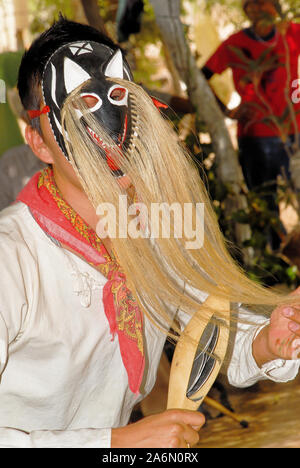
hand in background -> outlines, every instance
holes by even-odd
[[[231,119],[238,120],[238,121],[246,123],[252,119],[254,115],[254,111],[253,106],[249,103],[244,103],[230,110],[227,110],[226,115],[228,117]]]
[[[270,324],[261,330],[259,334],[253,342],[253,355],[259,367],[260,367],[265,363],[279,358],[280,359],[288,360],[300,358],[300,296],[299,297],[299,305],[280,306],[274,310],[271,316]],[[300,295],[300,288],[298,288],[292,295]]]

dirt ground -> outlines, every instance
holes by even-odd
[[[201,439],[197,447],[202,448],[300,448],[300,375],[291,383],[279,384],[268,381],[261,382],[247,389],[235,389],[231,387],[228,393],[230,402],[237,414],[241,415],[249,424],[248,428],[242,428],[239,423],[234,421],[227,416],[207,421],[205,426],[200,433]]]

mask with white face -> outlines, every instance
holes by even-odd
[[[72,91],[82,85],[80,95],[84,100],[89,112],[93,113],[94,118],[103,126],[113,141],[120,149],[129,142],[132,131],[131,124],[131,110],[130,97],[126,88],[114,82],[114,78],[132,81],[132,75],[129,66],[123,57],[120,49],[114,50],[103,44],[90,41],[83,42],[81,41],[67,44],[58,49],[47,62],[44,70],[42,82],[42,89],[44,101],[49,110],[48,117],[55,138],[65,156],[69,159],[64,140],[61,119],[61,112],[65,101]],[[92,140],[99,149],[103,157],[106,157],[112,171],[117,177],[123,174],[109,158],[109,151],[99,135],[93,129],[86,125],[86,129]],[[84,121],[83,116],[78,109],[79,117]]]

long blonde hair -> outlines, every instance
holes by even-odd
[[[110,152],[120,169],[132,180],[139,201],[143,203],[149,214],[153,203],[167,203],[170,207],[173,203],[188,204],[193,207],[193,215],[195,220],[197,203],[204,203],[204,230],[203,247],[195,249],[187,249],[186,244],[190,239],[183,233],[182,238],[160,236],[154,240],[148,237],[134,238],[123,238],[117,237],[111,240],[119,262],[123,269],[132,292],[139,301],[145,313],[159,326],[167,331],[172,324],[173,316],[170,310],[178,309],[193,316],[204,298],[196,292],[204,292],[229,301],[234,304],[241,303],[254,307],[263,306],[268,310],[280,304],[292,302],[291,298],[267,289],[249,279],[228,253],[226,243],[220,230],[213,207],[198,171],[190,156],[180,143],[169,122],[163,118],[146,92],[135,83],[122,80],[113,80],[128,89],[131,102],[134,128],[130,144],[120,155],[120,151]],[[110,203],[117,208],[120,194],[124,196],[124,190],[117,181],[86,130],[86,124],[108,145],[116,147],[103,126],[94,118],[80,98],[80,88],[74,91],[66,100],[62,113],[62,126],[65,130],[65,141],[70,158],[85,191],[96,209],[102,203]],[[223,311],[214,311],[217,318],[222,319]],[[83,114],[83,118],[79,118],[78,109]]]

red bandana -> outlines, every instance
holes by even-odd
[[[126,285],[126,278],[120,266],[115,259],[110,257],[96,232],[88,226],[85,222],[67,203],[62,197],[55,183],[51,168],[46,168],[34,176],[18,196],[17,200],[26,204],[30,209],[36,221],[43,230],[61,243],[63,247],[69,248],[96,268],[108,279],[103,290],[103,301],[105,313],[108,320],[113,339],[117,332],[121,355],[128,375],[129,387],[133,393],[138,393],[144,373],[145,360],[143,346],[143,323],[142,314],[135,299]]]

